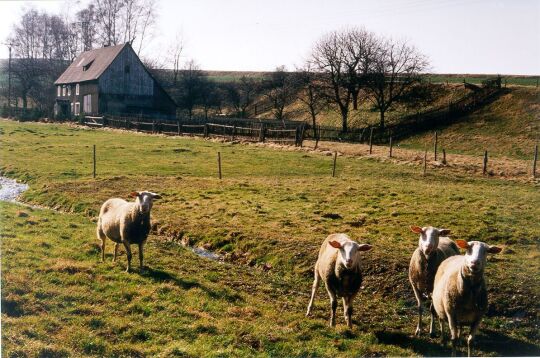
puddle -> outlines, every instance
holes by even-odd
[[[189,249],[197,255],[211,260],[218,261],[223,261],[223,257],[220,255],[213,252],[200,247],[188,247]]]
[[[0,201],[14,202],[19,203],[17,200],[18,196],[30,187],[26,184],[22,183],[18,183],[16,180],[5,177],[0,177]]]

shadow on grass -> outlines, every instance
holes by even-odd
[[[225,288],[221,289],[213,289],[206,286],[193,279],[188,279],[180,278],[168,272],[158,269],[150,268],[146,268],[141,276],[149,278],[157,282],[171,282],[183,289],[188,290],[192,288],[199,288],[205,292],[210,297],[214,299],[223,299],[229,302],[243,302],[244,300],[238,293],[232,292],[228,289]]]
[[[509,336],[500,332],[484,329],[476,336],[472,354],[477,355],[481,353],[493,353],[500,356],[540,356],[540,346],[518,339]],[[395,345],[412,350],[417,353],[427,356],[448,356],[451,352],[450,343],[444,345],[440,342],[440,338],[431,339],[426,335],[422,337],[416,337],[402,332],[390,331],[377,331],[375,334],[380,343]],[[466,344],[463,338],[458,349],[458,355],[466,355],[467,351]]]

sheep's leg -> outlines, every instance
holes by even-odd
[[[459,339],[458,332],[459,328],[455,317],[450,314],[447,315],[451,336],[452,352],[452,356],[454,357],[456,356],[456,352],[458,340]]]
[[[446,343],[446,337],[444,329],[444,323],[442,319],[440,318],[439,317],[439,322],[441,333],[441,343],[444,344]]]
[[[430,320],[430,328],[429,333],[431,338],[434,338],[435,336],[435,318],[436,314],[433,302],[431,302],[430,307],[430,311],[431,315]]]
[[[418,319],[417,327],[415,333],[416,337],[420,335],[422,330],[422,320],[423,302],[422,295],[418,289],[413,285],[412,285],[415,296],[417,301]]]
[[[353,298],[349,296],[350,297],[345,297],[343,298],[344,312],[346,322],[349,329],[353,328],[352,327],[352,315],[353,311],[352,302]]]
[[[140,270],[142,271],[144,270],[143,261],[143,250],[144,242],[138,244],[139,252],[139,256]]]
[[[479,326],[480,322],[480,320],[476,320],[471,326],[470,329],[470,333],[467,339],[468,357],[471,357],[471,353],[472,349],[473,341]]]
[[[101,246],[100,244],[101,250],[101,262],[104,262],[105,258],[105,250],[106,240],[106,236],[102,230],[101,231],[101,226],[99,222],[98,221],[97,232],[97,236],[100,241],[101,239]]]
[[[116,243],[115,241],[114,251],[113,262],[116,262],[117,257],[119,248],[119,243]]]
[[[313,304],[316,293],[316,291],[318,287],[320,278],[318,273],[317,270],[318,269],[315,269],[314,280],[312,287],[311,297],[308,305],[307,310],[306,317],[309,316],[310,316],[312,309]]]
[[[331,305],[331,309],[330,326],[333,327],[335,326],[335,318],[337,307],[337,300],[336,295],[327,285],[326,288],[329,296]]]
[[[128,264],[127,262],[127,267],[126,272],[130,272],[131,268],[131,263],[132,255],[129,242],[128,242],[124,240],[123,243],[126,250],[127,258]]]

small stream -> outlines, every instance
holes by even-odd
[[[22,183],[18,183],[16,180],[1,176],[0,177],[0,201],[13,202],[19,203],[17,200],[20,194],[29,189],[29,185]]]
[[[29,185],[22,183],[18,183],[16,180],[1,176],[0,177],[0,201],[10,202],[24,205],[28,205],[23,203],[22,203],[17,200],[20,194],[29,189]],[[200,247],[184,246],[193,252],[197,255],[201,257],[216,261],[222,261],[222,256],[213,252],[212,252]]]

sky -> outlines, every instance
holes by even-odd
[[[430,73],[474,73],[540,75],[540,0],[309,0],[157,0],[159,18],[153,38],[142,54],[144,57],[164,59],[168,48],[180,32],[185,43],[184,60],[193,59],[202,69],[232,71],[270,71],[284,64],[290,71],[304,62],[315,42],[327,32],[355,26],[362,27],[379,34],[408,41],[429,58],[431,64]],[[32,7],[60,14],[75,10],[78,2],[65,0],[15,1],[0,0],[0,59],[9,57],[5,40],[25,9]],[[88,0],[79,0],[83,5]]]

